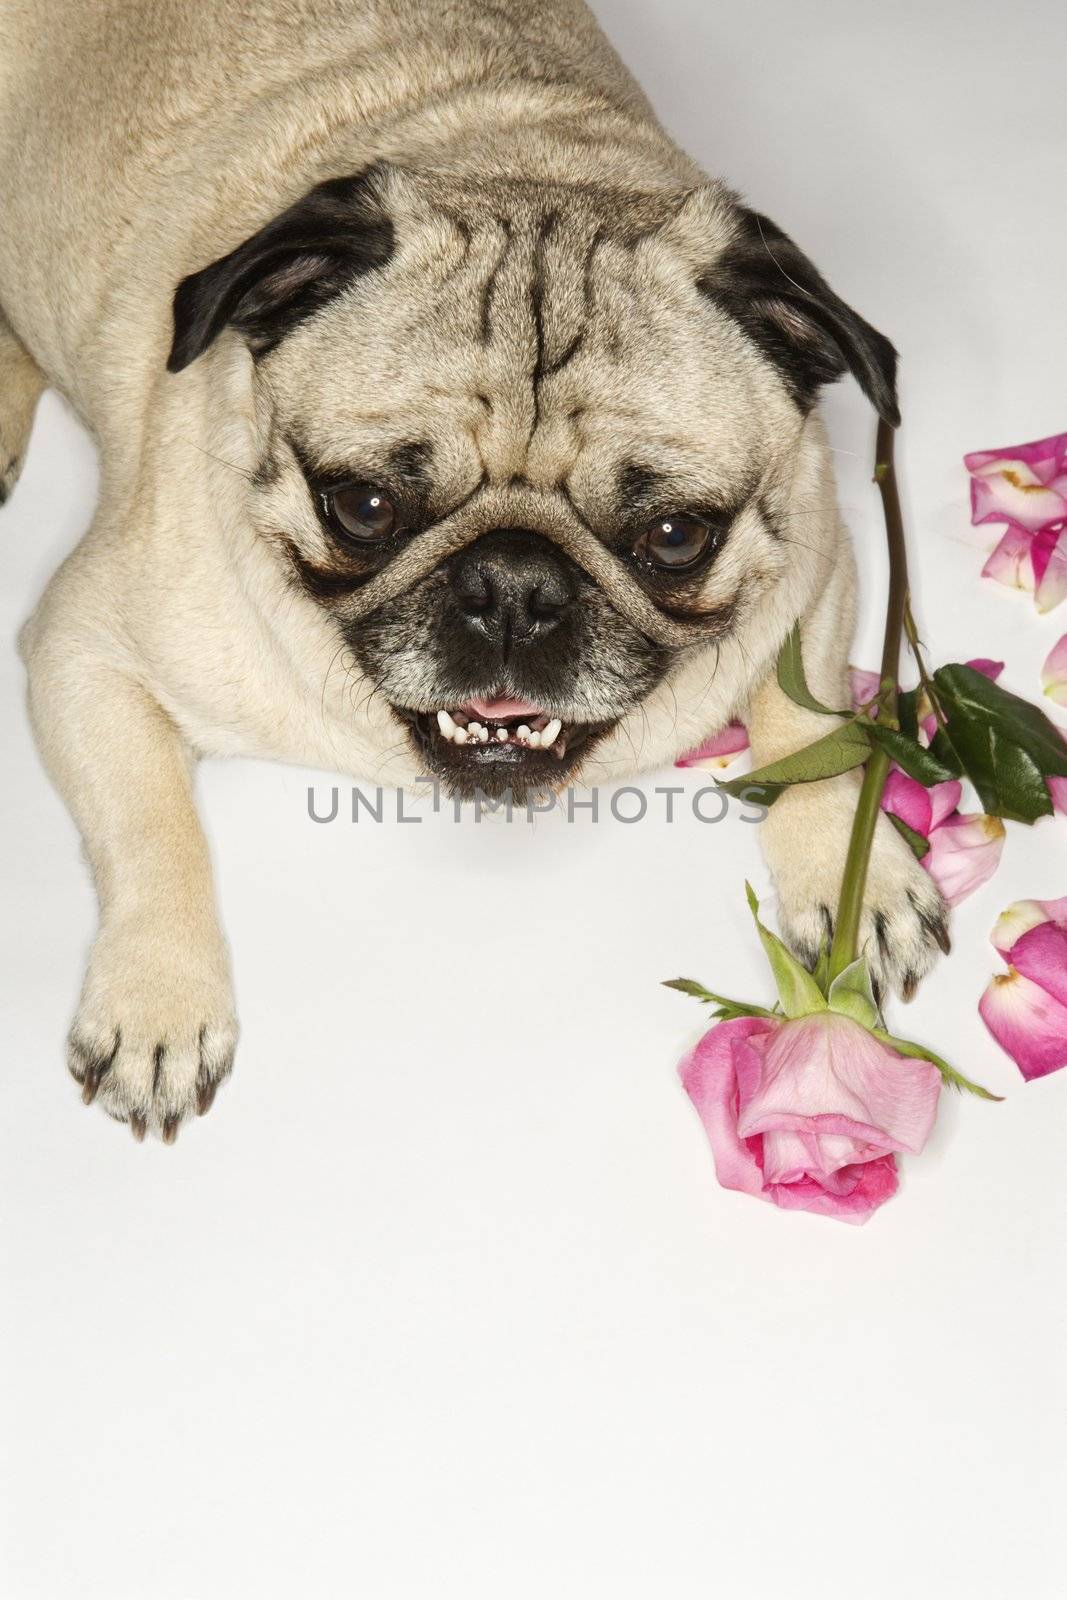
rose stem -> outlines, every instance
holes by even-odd
[[[894,462],[894,428],[882,419],[877,430],[874,478],[881,496],[887,534],[889,558],[889,585],[881,669],[880,716],[895,724],[900,650],[908,599],[908,581],[906,547]],[[847,851],[829,964],[831,981],[856,959],[859,925],[870,854],[891,759],[881,747],[876,745],[867,761]]]

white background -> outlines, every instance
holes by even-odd
[[[63,1044],[95,918],[71,823],[43,777],[27,733],[15,628],[92,513],[91,447],[53,396],[44,402],[24,480],[3,516],[3,941],[1,1590],[13,1600],[220,1600],[224,1597],[705,1597],[1050,1597],[1064,1594],[1064,1074],[1027,1087],[985,1034],[974,1008],[996,961],[986,939],[996,913],[1017,896],[1067,893],[1067,820],[1011,829],[1001,873],[955,917],[955,953],[897,1024],[1008,1096],[1001,1107],[946,1098],[928,1153],[907,1166],[900,1195],[863,1230],[775,1210],[717,1189],[702,1131],[673,1074],[700,1014],[657,982],[680,971],[753,998],[766,986],[740,888],[744,874],[768,890],[753,831],[739,822],[621,825],[312,825],[305,813],[306,773],[274,767],[209,765],[201,787],[234,954],[243,1036],[235,1079],[173,1149],[133,1139],[79,1099],[63,1068]],[[1059,5],[794,1],[600,0],[596,9],[675,135],[798,238],[828,277],[904,350],[903,468],[921,617],[941,659],[1003,656],[1008,686],[1035,696],[1040,662],[1067,622],[977,578],[992,530],[970,530],[961,453],[1066,429],[1063,63],[1067,31]],[[883,537],[867,472],[873,422],[851,384],[828,400],[844,503],[865,567],[866,621],[855,659],[875,660]]]

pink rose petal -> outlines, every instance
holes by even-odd
[[[910,828],[928,839],[933,823],[932,792],[897,768],[893,768],[887,777],[882,800],[882,809],[888,813],[897,816]],[[957,800],[961,790],[957,783]]]
[[[1067,634],[1065,634],[1048,654],[1041,670],[1041,681],[1045,694],[1057,704],[1067,706]]]
[[[999,864],[1005,839],[1005,829],[1000,818],[979,814],[955,814],[936,825],[929,837],[930,848],[922,863],[949,904],[955,906],[990,879]]]
[[[1023,1077],[1029,1081],[1046,1075],[1067,1065],[1067,1009],[1037,984],[1013,970],[1005,975],[994,977],[979,1002],[979,1012],[987,1028],[997,1042],[1015,1061]]]
[[[965,663],[972,669],[993,681],[997,680],[1003,671],[1005,663],[987,658],[974,658]]]
[[[1035,603],[1039,613],[1044,614],[1056,607],[1067,595],[1067,529],[1061,526],[1043,529],[1035,535],[1031,552],[1031,559],[1035,580]]]
[[[1016,942],[1030,929],[1047,921],[1067,930],[1067,896],[1059,899],[1045,901],[1026,899],[1015,902],[1000,915],[990,935],[994,947],[1010,961]]]
[[[972,478],[972,524],[979,525],[990,521],[1011,523],[1032,532],[1067,515],[1067,501],[1063,493],[1035,482],[1028,470],[1016,463],[1012,463],[995,472]]]
[[[749,748],[749,740],[745,726],[739,722],[732,722],[715,735],[681,757],[675,763],[676,767],[715,770],[728,766],[733,757]]]
[[[949,780],[932,786],[928,791],[931,805],[931,829],[935,830],[942,826],[955,813],[962,795],[962,784],[956,780]]]
[[[853,709],[857,711],[869,705],[879,694],[881,681],[879,673],[857,668],[850,668],[849,672],[851,697]]]
[[[1055,809],[1063,814],[1067,814],[1067,778],[1059,777],[1051,777],[1045,780]]]
[[[1030,556],[1032,539],[1029,533],[1010,525],[982,569],[982,575],[1009,587],[1031,591],[1036,587]]]
[[[754,1150],[739,1135],[737,1129],[737,1078],[734,1058],[736,1050],[750,1039],[772,1030],[777,1025],[766,1018],[741,1018],[716,1024],[680,1062],[679,1071],[683,1086],[696,1107],[711,1145],[717,1180],[722,1186],[764,1198],[763,1174]]]
[[[793,1184],[771,1185],[773,1203],[783,1209],[796,1209],[826,1215],[847,1223],[862,1224],[887,1200],[896,1193],[899,1183],[894,1156],[887,1155],[850,1170],[856,1175],[855,1185],[850,1192],[833,1194],[814,1180]]]
[[[1067,435],[1062,434],[997,451],[981,451],[968,454],[963,460],[972,478],[972,522],[1003,521],[1032,532],[1067,515]]]
[[[1045,613],[1067,597],[1067,433],[1000,451],[973,452],[963,459],[971,475],[972,523],[1003,522],[1008,527],[983,569],[983,574],[1011,587],[1034,590],[1038,610]]]
[[[1037,984],[1051,997],[1067,1009],[1067,929],[1053,921],[1046,921],[1028,930],[1017,940],[1012,949],[1010,959],[1012,967],[1025,978]]]
[[[971,453],[964,457],[964,464],[971,474],[1000,466],[1006,462],[1017,464],[1032,473],[1034,481],[1049,483],[1067,468],[1067,433],[1061,433],[1027,443]]]
[[[930,847],[921,862],[950,904],[955,905],[987,881],[996,870],[1003,849],[1004,829],[999,819],[980,815],[963,815],[955,811],[962,794],[962,785],[954,779],[927,788],[894,767],[887,778],[881,808],[900,819],[929,842]]]

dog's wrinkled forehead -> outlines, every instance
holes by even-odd
[[[728,203],[709,194],[630,195],[529,185],[461,183],[389,171],[379,197],[394,234],[390,260],[379,270],[362,275],[291,334],[270,361],[271,381],[289,424],[316,452],[339,461],[354,449],[391,448],[407,437],[433,447],[435,475],[459,491],[466,482],[526,482],[543,492],[562,488],[591,505],[609,495],[617,467],[634,458],[666,475],[686,478],[686,493],[729,499],[781,431],[795,432],[796,413],[735,323],[717,312],[698,287],[699,272],[735,226]]]
[[[413,444],[431,452],[437,482],[528,483],[585,497],[589,516],[609,492],[620,465],[651,467],[689,493],[723,503],[773,457],[788,454],[820,386],[851,370],[882,416],[895,423],[895,353],[889,343],[839,298],[787,236],[717,183],[688,191],[626,192],[599,186],[451,176],[379,163],[362,174],[323,182],[224,257],[183,280],[176,292],[170,370],[181,371],[229,328],[248,342],[281,420],[321,459],[341,464]]]

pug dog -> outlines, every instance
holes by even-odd
[[[103,475],[93,527],[55,575],[22,636],[31,718],[44,760],[81,833],[99,897],[100,923],[69,1042],[70,1072],[117,1119],[169,1142],[230,1072],[237,1034],[228,961],[192,788],[200,756],[266,756],[404,786],[428,772],[461,796],[595,783],[663,765],[740,715],[758,764],[792,753],[829,726],[783,696],[774,671],[780,644],[799,620],[809,683],[825,704],[844,705],[856,581],[816,402],[820,388],[850,371],[882,418],[897,423],[894,347],[835,294],[795,243],[672,144],[582,0],[7,0],[0,19],[0,470],[4,496],[14,487],[41,389],[52,384],[91,430]],[[857,790],[852,775],[788,790],[761,828],[786,938],[809,961],[829,933]],[[867,879],[863,937],[879,982],[909,993],[947,939],[942,898],[883,817]]]

